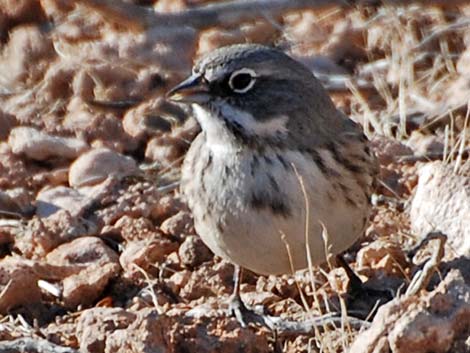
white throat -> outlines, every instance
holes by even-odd
[[[219,114],[225,119],[239,126],[249,136],[265,138],[287,134],[287,127],[288,117],[284,115],[276,116],[270,119],[262,121],[256,120],[250,113],[244,112],[227,104],[220,104]],[[209,143],[214,144],[230,144],[233,139],[230,132],[228,131],[222,118],[197,104],[193,104],[193,108],[197,119],[203,130],[206,134]]]
[[[209,147],[215,152],[219,151],[220,152],[229,150],[233,151],[238,148],[236,148],[235,142],[233,137],[224,125],[224,123],[221,119],[214,115],[208,110],[204,108],[197,104],[193,104],[192,106],[197,120],[206,136],[206,142]]]

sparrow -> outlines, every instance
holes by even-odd
[[[288,273],[324,262],[329,254],[336,255],[345,251],[360,238],[366,227],[371,206],[370,201],[377,165],[361,127],[337,109],[325,90],[309,69],[280,50],[256,44],[240,44],[220,48],[201,58],[194,66],[190,76],[171,90],[167,96],[173,101],[191,105],[196,119],[202,130],[192,143],[182,165],[180,188],[193,215],[196,231],[208,247],[217,255],[237,265],[263,275],[275,275]]]

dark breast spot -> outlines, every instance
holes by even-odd
[[[327,169],[323,161],[323,160],[317,151],[313,150],[306,151],[306,152],[311,155],[313,160],[316,165],[320,170],[323,174],[327,174]]]
[[[206,160],[202,168],[200,175],[200,184],[203,191],[204,192],[206,192],[206,179],[205,177],[206,175],[210,170],[212,166],[213,158],[211,153],[209,152],[207,156]]]
[[[288,217],[291,215],[291,211],[286,201],[278,197],[271,197],[265,194],[253,193],[250,198],[249,203],[251,207],[257,210],[263,210],[261,209],[271,210],[274,214],[279,215],[284,217]]]
[[[271,186],[275,192],[279,193],[280,191],[278,184],[272,175],[268,174],[268,178]]]
[[[353,155],[350,155],[351,158],[349,158],[342,153],[341,152],[334,143],[332,143],[327,146],[328,149],[331,153],[336,162],[341,165],[348,170],[353,173],[362,173],[364,172],[363,168],[362,168],[356,164],[355,164],[350,161],[355,159]]]
[[[269,157],[265,156],[263,157],[266,164],[271,165],[273,164],[273,160]]]
[[[259,159],[257,155],[253,155],[250,165],[251,173],[252,177],[254,177],[257,172],[257,171],[259,167]]]
[[[285,157],[283,157],[279,154],[276,155],[276,156],[278,160],[286,170],[290,167],[289,166],[284,158]]]

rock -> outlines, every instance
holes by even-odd
[[[399,141],[383,136],[380,136],[372,138],[371,143],[371,147],[378,159],[380,165],[385,166],[395,161],[400,157],[409,156],[413,156],[413,150]]]
[[[17,86],[20,84],[34,83],[41,79],[45,71],[52,61],[52,59],[56,54],[52,42],[52,38],[42,31],[39,26],[31,25],[25,25],[13,28],[9,33],[9,40],[2,50],[2,55],[0,59],[0,70],[2,73],[2,85],[7,86]],[[10,4],[5,7],[10,8]]]
[[[268,21],[264,20],[256,20],[248,23],[242,23],[239,27],[231,29],[212,28],[201,31],[198,44],[198,56],[206,54],[222,46],[246,42],[265,44],[272,41],[278,34],[278,28]]]
[[[425,353],[429,352],[440,353],[450,352],[451,347],[460,339],[466,340],[470,333],[470,285],[466,283],[459,270],[455,269],[450,271],[436,289],[419,297],[412,296],[397,298],[379,308],[370,328],[364,331],[356,338],[349,351],[351,353],[380,353],[384,352],[397,353]]]
[[[69,175],[69,184],[73,187],[80,187],[88,185],[92,185],[100,183],[110,176],[120,178],[137,173],[137,166],[135,161],[131,158],[120,154],[106,148],[96,148],[98,149],[93,149],[82,155],[74,162],[70,168]]]
[[[172,235],[182,240],[186,234],[195,234],[192,216],[189,212],[181,211],[167,219],[161,224],[160,228],[165,234]]]
[[[86,142],[77,138],[69,138],[53,136],[34,128],[20,126],[12,129],[10,133],[8,142],[13,153],[18,154],[24,154],[29,158],[42,161],[51,158],[62,158],[71,159],[75,158],[87,149],[89,148]]]
[[[393,274],[401,274],[404,268],[408,267],[406,255],[400,245],[389,241],[379,239],[361,248],[357,255],[357,263],[358,271],[364,270],[364,268],[376,270],[381,270],[390,275]]]
[[[406,141],[406,145],[413,150],[415,155],[419,156],[436,155],[443,154],[445,149],[444,142],[444,137],[440,137],[435,135],[425,135],[419,131],[412,131],[410,138]]]
[[[188,146],[186,142],[177,138],[166,135],[153,138],[149,141],[146,148],[145,155],[146,159],[159,163],[162,167],[166,167],[177,166],[182,162],[182,157],[184,153]]]
[[[158,98],[143,103],[127,111],[123,119],[123,128],[126,133],[135,138],[141,139],[149,135],[162,134],[160,133],[170,131],[174,122],[182,122],[187,116],[186,112],[178,106],[170,103],[162,98]]]
[[[15,242],[14,244],[16,251],[20,253],[27,258],[42,258],[59,245],[63,243],[79,237],[94,235],[98,233],[99,229],[97,225],[81,217],[75,217],[65,210],[60,210],[45,218],[33,217],[24,227],[22,232],[14,238]]]
[[[6,194],[8,194],[10,198],[14,200],[14,201],[18,206],[23,214],[29,215],[33,212],[34,208],[33,203],[33,196],[30,189],[26,187],[19,187],[5,190]]]
[[[5,314],[11,309],[24,305],[30,305],[41,301],[41,293],[37,283],[38,277],[30,266],[24,260],[12,257],[6,257],[0,261],[0,313]]]
[[[17,201],[13,198],[7,193],[1,190],[0,191],[0,214],[5,215],[10,215],[8,214],[15,215],[21,215],[22,211],[20,205],[16,202]]]
[[[186,2],[181,0],[159,0],[154,6],[154,10],[158,13],[166,13],[177,12],[185,10],[187,6]]]
[[[99,307],[86,310],[82,312],[78,320],[76,328],[76,333],[80,346],[80,352],[93,353],[103,353],[105,350],[106,339],[109,333],[126,328],[136,319],[137,315],[133,313],[120,308],[102,308]]]
[[[63,186],[58,186],[49,189],[41,190],[36,197],[36,215],[41,218],[45,218],[48,217],[61,209],[66,210],[72,215],[79,215],[83,208],[88,202],[88,198],[75,189]]]
[[[95,266],[93,265],[84,269],[77,274],[70,276],[63,280],[63,300],[65,305],[70,308],[75,308],[80,305],[83,306],[87,306],[92,304],[99,298],[111,279],[116,277],[119,271],[119,265],[108,263],[102,266]]]
[[[187,141],[186,142],[186,149],[188,149],[190,144],[189,141],[193,141],[197,135],[201,132],[201,128],[199,124],[195,118],[189,114],[188,118],[188,113],[184,112],[184,119],[186,119],[183,124],[175,126],[171,134],[175,138]],[[183,117],[183,113],[181,113],[181,117]]]
[[[192,273],[188,270],[181,270],[183,271],[178,271],[174,273],[167,279],[165,284],[170,288],[173,293],[180,293],[187,284],[191,279]]]
[[[222,30],[219,28],[212,28],[200,32],[198,47],[198,56],[204,55],[220,47],[228,45],[236,44],[244,41],[242,33],[238,30]]]
[[[184,282],[184,285],[179,292],[176,292],[180,297],[189,300],[193,300],[204,297],[205,298],[224,295],[230,293],[230,289],[233,284],[233,265],[226,262],[221,262],[214,265],[210,262],[205,262],[198,267],[196,271],[190,272],[190,277],[186,280],[185,275],[181,278],[175,277],[170,277],[168,280],[168,284],[170,288],[179,289]],[[172,281],[175,279],[182,282],[180,283]]]
[[[151,219],[158,223],[159,223],[173,216],[183,209],[188,209],[184,203],[179,196],[169,195],[164,195],[157,200],[152,206]]]
[[[134,151],[138,146],[138,141],[125,133],[122,126],[122,119],[117,112],[110,109],[90,109],[88,101],[74,95],[68,102],[67,112],[62,122],[63,128],[72,131],[79,131],[87,141],[92,141],[91,144],[93,148],[106,147],[118,152],[129,151]],[[115,81],[114,85],[119,85]],[[92,100],[97,99],[94,96]]]
[[[53,170],[47,171],[41,175],[40,173],[39,175],[40,177],[44,177],[46,179],[49,186],[56,186],[63,185],[68,183],[68,177],[69,171],[68,167],[66,168],[62,168],[58,168]]]
[[[448,239],[447,244],[451,246],[452,250],[445,253],[465,256],[470,257],[470,164],[462,164],[462,170],[456,173],[453,164],[446,164],[440,162],[427,163],[419,169],[419,182],[411,205],[410,216],[412,228],[414,232],[423,237],[428,233],[434,231],[440,231],[447,235]]]
[[[234,319],[224,320],[217,318],[210,318],[202,321],[186,317],[181,312],[173,316],[161,315],[154,309],[147,309],[139,310],[138,317],[125,329],[115,331],[109,334],[106,340],[105,353],[144,352],[190,352],[209,353],[216,352],[233,353],[237,352],[254,353],[265,353],[273,351],[269,343],[269,335],[266,330],[253,330],[249,328],[241,328]]]
[[[133,277],[142,273],[138,268],[148,271],[151,267],[163,262],[169,254],[177,249],[177,244],[167,239],[161,238],[156,238],[139,241],[134,241],[127,244],[125,249],[122,253],[119,260],[122,267],[125,271],[127,276]]]
[[[63,244],[52,251],[47,255],[46,259],[48,263],[58,266],[87,266],[95,264],[101,266],[110,263],[118,264],[118,255],[99,238],[95,237],[82,237],[64,244]]]
[[[6,142],[0,142],[0,188],[3,190],[19,187],[23,187],[31,181],[34,170],[31,166],[26,163],[25,159],[17,155],[13,154],[10,148]]]
[[[136,241],[147,240],[158,237],[162,234],[152,223],[151,221],[143,217],[135,218],[125,215],[117,220],[112,226],[107,226],[103,228],[102,233],[109,233],[116,234],[128,242],[132,242]]]
[[[196,267],[206,261],[209,261],[213,256],[212,252],[208,248],[202,241],[199,236],[188,235],[185,239],[179,248],[178,255],[182,264],[187,267],[192,268]]]
[[[82,237],[68,243],[63,244],[55,249],[47,255],[46,259],[49,264],[57,266],[61,266],[76,267],[77,273],[67,277],[63,281],[63,299],[66,306],[71,307],[75,307],[79,305],[90,305],[99,297],[111,278],[115,277],[119,273],[120,269],[118,261],[118,255],[104,243],[101,239],[94,237]]]
[[[122,217],[127,216],[137,219],[142,217],[146,218],[150,216],[155,204],[159,198],[158,185],[154,182],[146,182],[127,183],[119,183],[114,187],[110,188],[107,194],[100,197],[99,202],[108,206],[96,212],[97,217],[106,225],[113,224]],[[83,191],[84,187],[79,190]],[[111,178],[110,182],[114,182]]]
[[[1,125],[0,134],[0,140],[5,140],[8,136],[12,128],[17,125],[17,123],[16,118],[12,115],[5,113],[1,110],[0,111],[0,127]]]
[[[325,42],[328,38],[319,27],[318,16],[316,12],[309,10],[304,10],[306,11],[287,13],[284,17],[285,26],[284,29],[286,37],[297,43],[308,43],[310,47],[314,43]]]
[[[12,26],[16,26],[19,24],[35,22],[41,22],[47,20],[44,13],[42,8],[40,2],[32,0],[16,0],[14,1],[3,1],[2,4],[3,5],[2,14],[7,18],[7,22]]]

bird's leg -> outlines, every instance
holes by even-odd
[[[234,289],[232,294],[230,297],[229,306],[229,310],[230,314],[235,316],[235,317],[242,327],[247,327],[244,319],[244,315],[249,311],[246,307],[241,298],[240,293],[240,288],[242,276],[242,269],[239,265],[234,265],[234,272],[233,277]]]
[[[232,294],[229,300],[229,314],[235,316],[235,317],[242,327],[247,327],[247,323],[250,322],[257,323],[265,326],[273,330],[274,324],[270,318],[270,317],[262,313],[257,313],[252,309],[247,307],[241,298],[240,293],[240,288],[242,276],[242,269],[239,265],[234,265],[234,273],[233,277],[234,281],[234,289]]]

